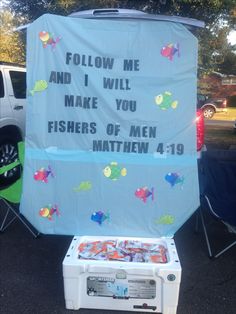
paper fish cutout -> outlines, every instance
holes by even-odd
[[[58,206],[56,205],[53,206],[49,205],[49,206],[41,208],[39,211],[39,215],[44,218],[46,218],[50,220],[52,220],[52,217],[55,213],[58,217],[60,213],[59,214]]]
[[[172,93],[167,91],[162,94],[160,94],[155,97],[155,101],[158,106],[163,110],[169,109],[171,106],[174,110],[177,106],[179,101],[175,100],[173,102],[172,97]]]
[[[124,284],[118,284],[110,282],[108,282],[106,283],[108,290],[112,292],[114,296],[118,297],[122,297],[123,298],[127,296],[128,296],[128,285]]]
[[[102,224],[105,220],[109,220],[110,216],[109,213],[106,213],[105,215],[105,213],[101,211],[96,211],[98,212],[94,212],[91,216],[91,220],[98,223],[99,225],[103,225]]]
[[[51,33],[45,31],[41,31],[39,34],[39,37],[43,44],[43,48],[45,48],[49,45],[51,45],[52,49],[54,50],[56,46],[56,44],[60,41],[61,37],[56,37],[58,38],[54,39]]]
[[[48,170],[44,168],[39,169],[39,170],[34,173],[34,179],[37,181],[41,181],[45,183],[48,183],[48,178],[50,174],[53,178],[54,176],[54,175],[50,166],[48,166]]]
[[[30,91],[30,93],[32,96],[36,93],[34,92],[41,92],[45,90],[46,88],[47,90],[48,84],[45,80],[38,80],[37,82],[36,80],[33,90]]]
[[[143,188],[138,188],[135,192],[135,196],[141,200],[145,203],[146,203],[147,198],[151,196],[152,200],[154,200],[154,188],[150,188],[152,189],[150,190],[146,187],[141,187]]]
[[[90,190],[92,187],[92,185],[90,181],[84,181],[80,183],[79,186],[73,188],[73,189],[75,192],[86,191]]]
[[[110,165],[109,165],[103,169],[103,172],[104,176],[112,180],[116,180],[121,176],[126,176],[127,172],[126,168],[121,168],[118,164],[117,162],[111,162]]]
[[[162,216],[154,222],[157,224],[168,225],[173,224],[175,219],[174,216],[170,215],[164,215]]]
[[[173,56],[177,53],[178,57],[180,57],[180,52],[179,45],[178,43],[176,44],[169,44],[165,46],[161,49],[161,54],[162,56],[167,58],[171,61],[173,60]]]
[[[173,187],[177,184],[179,184],[183,185],[184,181],[184,176],[181,177],[178,173],[169,173],[165,176],[165,180],[169,183],[170,183],[171,187]]]

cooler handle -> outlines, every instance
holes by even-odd
[[[155,268],[150,268],[146,269],[142,268],[132,268],[116,267],[118,268],[109,267],[88,265],[87,270],[87,272],[92,273],[116,273],[120,271],[122,271],[126,273],[126,274],[133,275],[154,276],[155,274]]]

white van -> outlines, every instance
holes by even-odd
[[[26,69],[22,66],[4,62],[0,62],[0,167],[11,163],[17,159],[17,142],[23,140],[25,135],[25,120],[26,98]],[[19,167],[7,172],[0,176],[0,185],[7,185],[16,180],[19,175]]]

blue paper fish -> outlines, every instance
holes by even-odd
[[[169,173],[165,176],[165,180],[169,183],[170,183],[171,187],[175,186],[177,184],[181,184],[182,186],[184,182],[184,178],[182,175],[182,177],[177,173]]]
[[[105,215],[105,213],[101,211],[96,211],[98,212],[94,212],[91,216],[91,220],[98,223],[100,225],[106,220],[110,218],[109,213],[106,213]]]

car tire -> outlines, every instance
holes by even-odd
[[[18,149],[17,142],[10,137],[6,135],[1,138],[0,143],[0,168],[2,167],[10,164],[17,160],[18,160]],[[19,179],[21,175],[22,167],[19,165],[12,169],[0,175],[0,189],[4,189],[6,188]]]
[[[215,112],[214,108],[210,106],[206,106],[203,110],[203,114],[204,118],[209,119],[210,119],[214,116]]]

